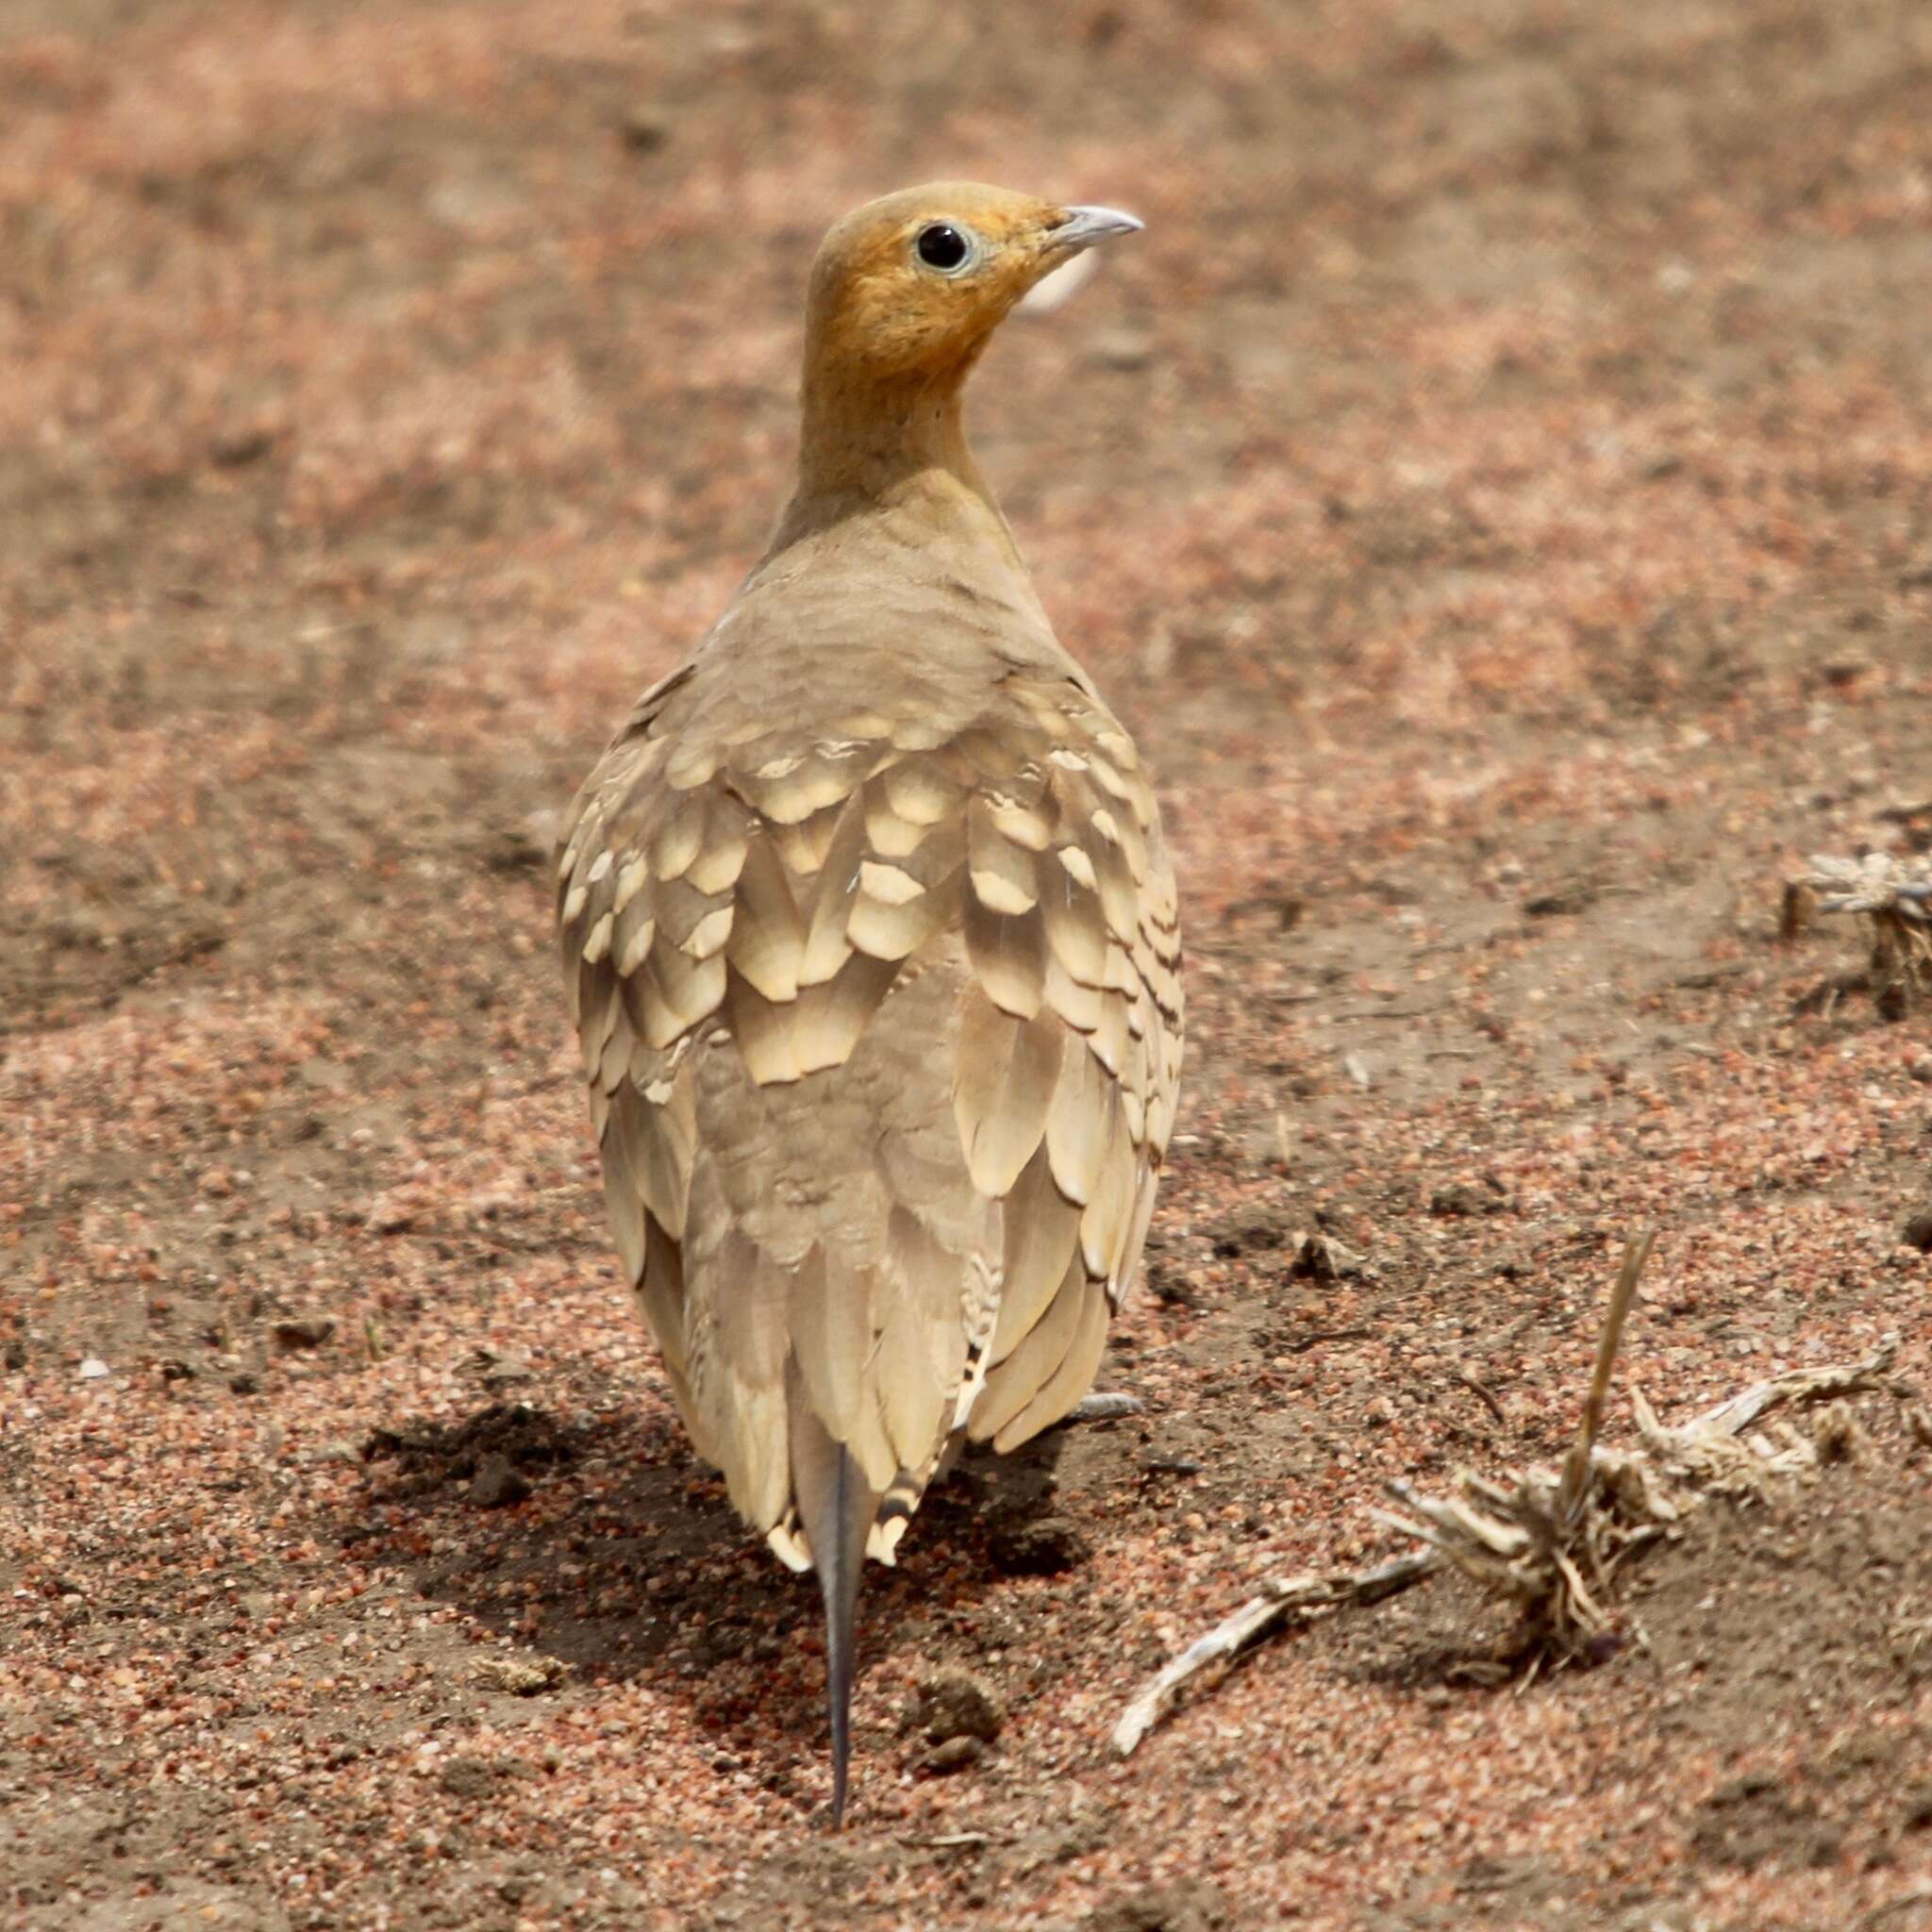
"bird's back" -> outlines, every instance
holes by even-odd
[[[794,1564],[811,1560],[810,1499],[797,1494],[813,1428],[848,1448],[885,1515],[873,1550],[885,1556],[955,1428],[1012,1447],[1062,1415],[1086,1390],[1140,1249],[1172,1113],[1180,1043],[1174,890],[1152,793],[1131,742],[989,549],[979,569],[908,541],[882,527],[763,569],[691,660],[646,695],[577,798],[559,869],[563,941],[619,1245],[697,1444],[725,1474],[735,1505]]]

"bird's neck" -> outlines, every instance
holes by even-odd
[[[1008,525],[969,448],[962,421],[961,391],[971,363],[939,373],[887,378],[855,375],[808,361],[803,395],[798,485],[767,554],[772,558],[794,542],[855,515],[880,514],[932,521],[958,535],[988,541],[1024,575],[1024,566]]]

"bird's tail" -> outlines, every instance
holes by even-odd
[[[867,1541],[881,1498],[851,1454],[826,1432],[796,1378],[789,1401],[793,1493],[822,1590],[825,1621],[828,1701],[834,1766],[833,1829],[841,1824],[847,1789],[850,1751],[849,1715],[856,1663],[856,1608]]]

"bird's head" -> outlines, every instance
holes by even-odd
[[[867,204],[840,221],[824,240],[812,269],[808,305],[809,360],[822,372],[854,382],[950,388],[962,378],[1000,322],[1040,279],[1103,239],[1141,229],[1140,220],[1111,208],[1056,203],[980,184],[955,182],[905,190]]]

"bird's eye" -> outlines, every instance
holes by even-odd
[[[952,224],[933,223],[923,227],[916,238],[915,248],[920,261],[943,274],[956,274],[972,263],[976,252],[970,233]]]

